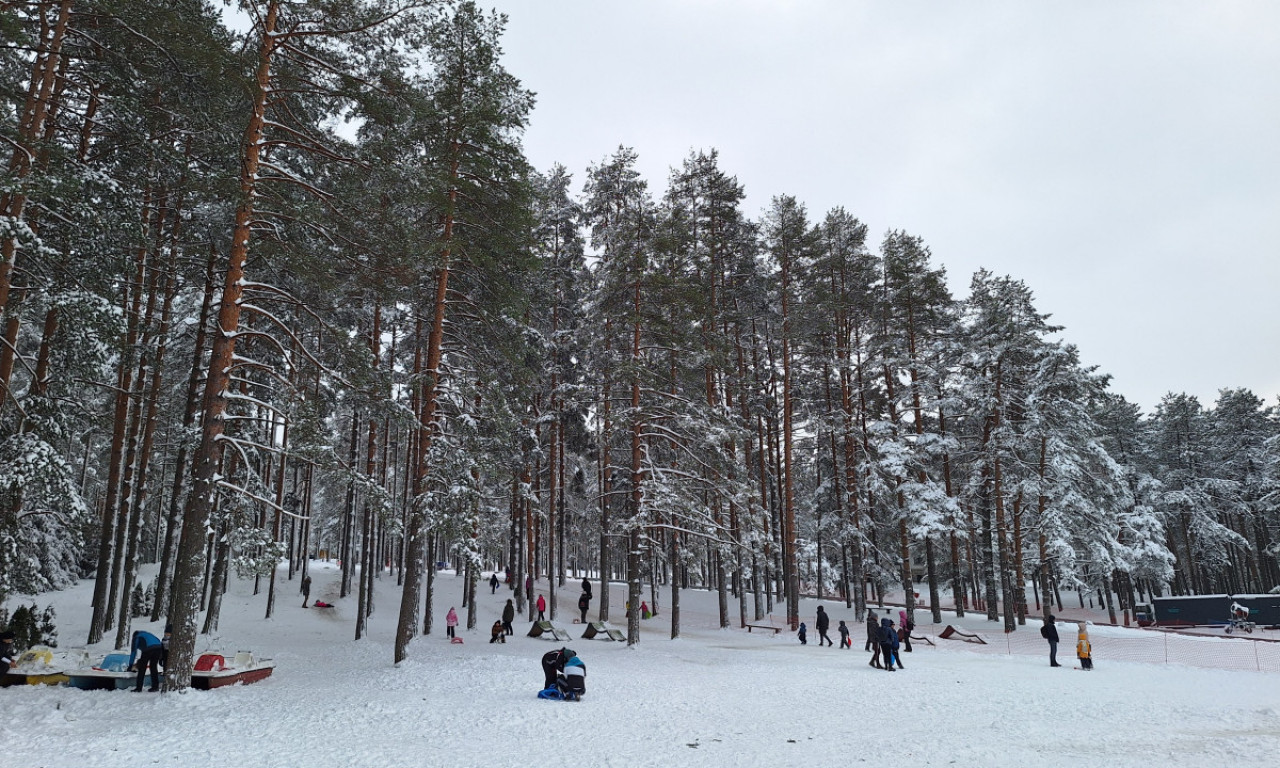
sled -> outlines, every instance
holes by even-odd
[[[947,627],[937,636],[941,639],[947,639],[955,637],[966,642],[981,644],[986,644],[986,641],[978,635],[964,632],[955,628],[951,625],[947,625]]]
[[[582,635],[582,639],[593,639],[599,636],[607,640],[624,642],[626,638],[624,634],[618,629],[608,627],[604,622],[590,622],[587,626]]]
[[[451,644],[463,644],[463,639],[459,637],[453,637],[450,641]]]

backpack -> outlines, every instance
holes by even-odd
[[[1042,637],[1043,638],[1047,639],[1049,635],[1048,629],[1048,625],[1042,625],[1040,632]]]

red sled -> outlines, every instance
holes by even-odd
[[[450,640],[451,644],[463,644],[463,639],[459,637],[454,637]]]

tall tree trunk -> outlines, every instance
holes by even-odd
[[[180,690],[189,687],[194,662],[196,613],[201,574],[205,565],[204,534],[213,513],[222,461],[221,437],[225,430],[224,416],[227,405],[227,394],[240,316],[246,262],[257,195],[257,184],[272,59],[281,40],[275,34],[280,0],[271,0],[264,17],[251,113],[242,143],[240,191],[218,319],[218,331],[214,337],[202,406],[201,437],[194,458],[192,487],[183,517],[183,531],[175,575],[172,623],[174,628],[164,683],[165,690]]]

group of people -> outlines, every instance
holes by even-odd
[[[1077,622],[1077,658],[1080,662],[1082,669],[1087,671],[1093,668],[1092,661],[1091,644],[1088,634],[1086,621]],[[1050,613],[1046,618],[1041,630],[1041,634],[1048,642],[1050,650],[1050,667],[1056,667],[1062,666],[1057,660],[1057,650],[1060,639],[1056,625],[1056,617]]]
[[[865,650],[873,653],[870,666],[890,670],[903,668],[898,650],[911,651],[910,638],[914,625],[906,611],[899,611],[900,624],[887,617],[878,618],[875,612],[869,610],[866,619],[867,632]],[[819,638],[819,647],[836,645],[829,636],[830,618],[823,606],[818,606],[815,624]],[[843,619],[837,623],[841,649],[848,649],[852,647],[849,628]],[[802,622],[799,626],[797,637],[802,645],[807,645],[807,625]]]

